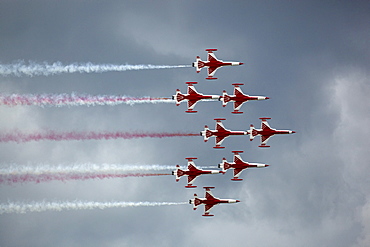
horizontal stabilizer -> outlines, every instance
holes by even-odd
[[[257,146],[260,147],[267,148],[271,146],[265,145],[261,144],[263,145]]]
[[[213,148],[218,149],[222,149],[226,147],[218,146],[214,146]]]
[[[185,188],[196,188],[197,186],[192,185],[189,185],[185,186]]]
[[[195,157],[186,157],[188,158],[184,158],[190,161],[191,160],[198,159]]]

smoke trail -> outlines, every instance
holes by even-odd
[[[116,178],[135,177],[160,176],[172,175],[168,173],[141,173],[143,172],[167,170],[175,170],[177,166],[159,165],[129,165],[107,164],[83,164],[65,165],[53,166],[41,164],[37,165],[17,165],[13,164],[0,168],[0,184],[6,184],[10,185],[16,183],[25,183],[32,182],[37,183],[55,181],[60,181],[64,182],[70,180],[78,180],[99,179]],[[204,166],[200,169],[211,168],[217,168],[214,166]]]
[[[131,65],[127,64],[123,65],[105,64],[80,63],[76,63],[67,65],[63,65],[61,62],[57,62],[50,64],[46,62],[39,64],[31,61],[27,64],[23,61],[22,61],[11,64],[0,64],[0,75],[7,76],[15,76],[20,77],[24,75],[32,77],[33,76],[44,76],[55,75],[65,73],[97,73],[110,72],[114,71],[119,72],[131,70],[137,70],[160,69],[182,68],[191,67],[191,65],[153,65],[149,64],[145,65]]]
[[[30,174],[34,175],[51,174],[57,173],[61,174],[78,173],[106,173],[117,174],[125,172],[150,171],[156,171],[171,170],[176,169],[176,166],[162,165],[135,165],[113,164],[92,164],[89,163],[85,164],[59,165],[48,165],[44,164],[28,165],[22,165],[14,164],[0,167],[0,175],[25,175]]]
[[[188,133],[178,132],[171,133],[167,132],[156,133],[142,132],[97,132],[92,131],[84,132],[58,132],[50,130],[28,134],[17,131],[19,130],[15,130],[10,133],[0,133],[0,142],[12,142],[21,143],[33,141],[50,140],[54,141],[89,140],[97,140],[120,139],[152,138],[180,137],[199,136],[199,134]]]
[[[16,183],[25,183],[32,182],[37,183],[55,181],[60,181],[65,182],[69,180],[80,180],[99,179],[116,178],[137,177],[160,176],[172,175],[171,174],[155,173],[140,173],[118,174],[74,174],[57,173],[53,174],[42,174],[36,175],[32,174],[10,175],[0,175],[0,184],[6,184],[10,185]]]
[[[30,212],[56,211],[69,210],[74,210],[97,209],[117,208],[132,207],[139,207],[146,206],[144,207],[155,206],[183,205],[188,203],[186,202],[123,202],[119,201],[115,202],[98,202],[90,201],[92,202],[77,201],[67,202],[69,201],[61,202],[63,201],[49,202],[41,201],[43,202],[32,202],[28,203],[14,202],[10,202],[7,204],[0,204],[0,214],[9,213],[16,213],[18,214]]]
[[[32,105],[44,107],[45,106],[52,106],[56,107],[69,106],[89,106],[104,105],[108,105],[112,106],[122,104],[134,105],[135,104],[150,103],[154,104],[159,103],[174,103],[175,101],[170,98],[159,97],[155,98],[149,97],[135,97],[125,96],[103,95],[97,95],[79,94],[73,93],[71,94],[37,94],[39,95],[31,94],[0,94],[0,105],[14,106],[21,105]]]

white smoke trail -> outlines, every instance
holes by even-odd
[[[131,65],[127,64],[123,65],[107,64],[77,63],[64,65],[60,62],[56,62],[49,64],[46,62],[39,64],[31,61],[26,65],[23,60],[12,64],[0,64],[0,75],[7,76],[16,76],[20,77],[25,75],[26,76],[46,76],[59,74],[66,73],[97,73],[110,72],[114,71],[119,72],[131,70],[163,69],[191,67],[191,65],[153,65],[149,64],[145,65],[144,64],[138,65]]]
[[[57,211],[68,210],[74,210],[97,209],[118,208],[131,207],[141,207],[158,206],[181,205],[187,204],[187,202],[123,202],[119,201],[115,202],[102,202],[86,201],[88,202],[80,201],[74,201],[70,202],[66,201],[65,202],[61,201],[51,202],[41,201],[43,202],[32,202],[28,203],[14,202],[10,202],[7,204],[0,204],[0,214],[10,213],[14,213],[21,214],[29,212]]]
[[[156,97],[157,98],[147,97],[135,97],[120,95],[117,96],[113,95],[99,95],[79,94],[75,93],[67,94],[8,94],[0,93],[0,105],[14,106],[21,105],[32,105],[44,107],[47,106],[61,107],[64,106],[87,106],[106,105],[113,106],[121,104],[125,104],[129,105],[149,103],[153,104],[160,103],[174,103],[175,101],[170,98]]]
[[[104,173],[115,174],[127,172],[144,171],[155,171],[172,170],[176,169],[176,166],[160,165],[135,165],[113,164],[92,164],[88,163],[86,164],[58,165],[54,166],[45,164],[31,165],[16,165],[18,164],[7,165],[0,168],[0,175],[24,175],[28,174],[33,175],[53,174],[82,173],[86,174],[89,173]]]

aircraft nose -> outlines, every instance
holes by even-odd
[[[243,65],[245,63],[240,62],[239,65]]]
[[[297,133],[294,131],[292,131],[292,133]]]
[[[236,203],[240,202],[240,200],[236,200]]]
[[[269,97],[265,97],[265,99],[271,99]]]
[[[269,165],[265,165],[265,167],[269,167]]]

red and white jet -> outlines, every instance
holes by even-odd
[[[223,148],[225,147],[221,147],[223,140],[231,135],[248,135],[248,131],[233,131],[226,129],[223,125],[221,121],[227,119],[220,118],[216,118],[216,125],[215,130],[210,130],[206,124],[204,131],[201,131],[199,135],[204,136],[204,142],[207,142],[210,137],[215,136],[215,146],[212,148]]]
[[[205,79],[218,79],[214,77],[213,77],[217,69],[223,66],[234,66],[241,65],[244,63],[238,62],[225,61],[227,62],[217,59],[213,52],[213,51],[217,51],[217,49],[205,49],[208,53],[208,61],[202,61],[200,57],[198,56],[196,57],[196,61],[191,65],[196,68],[196,71],[198,74],[203,67],[208,67],[208,77]]]
[[[227,169],[234,169],[234,177],[230,180],[236,181],[240,181],[244,179],[239,179],[239,175],[241,174],[244,169],[253,168],[258,168],[267,167],[270,165],[258,163],[250,163],[243,161],[239,154],[239,153],[243,153],[243,151],[232,151],[234,154],[234,162],[229,163],[224,157],[222,163],[219,164],[219,168],[221,168],[223,172],[226,172]]]
[[[252,100],[264,100],[269,99],[269,97],[261,96],[250,96],[243,93],[239,86],[245,84],[239,83],[234,83],[234,91],[234,95],[228,95],[226,91],[224,89],[222,97],[220,99],[224,108],[228,104],[226,103],[233,101],[234,103],[234,111],[231,113],[237,114],[244,113],[240,111],[239,111],[242,105],[246,102]]]
[[[259,118],[262,120],[261,125],[261,129],[255,129],[253,125],[251,123],[250,128],[250,129],[248,132],[250,136],[250,141],[252,141],[253,140],[255,136],[260,135],[261,137],[261,143],[259,147],[271,147],[266,145],[267,142],[270,137],[276,134],[289,134],[296,133],[295,131],[289,130],[277,130],[270,127],[267,121],[268,119],[272,119],[270,118]]]
[[[211,192],[211,189],[215,187],[203,187],[205,190],[205,198],[199,198],[198,199],[197,194],[194,194],[195,199],[190,199],[189,202],[189,204],[193,204],[193,209],[196,210],[199,205],[204,204],[205,208],[204,214],[201,216],[215,216],[210,214],[210,211],[212,207],[218,204],[225,203],[235,203],[240,202],[239,200],[231,199],[222,199],[214,197]]]
[[[196,158],[186,158],[188,161],[188,169],[186,170],[181,170],[179,165],[175,166],[178,168],[176,170],[171,173],[176,176],[176,182],[178,182],[182,175],[183,176],[188,176],[188,182],[187,186],[184,187],[188,188],[195,188],[198,186],[193,186],[192,184],[198,176],[202,175],[203,174],[216,174],[223,173],[223,171],[215,170],[203,170],[196,167],[193,161],[194,159],[198,159]]]
[[[197,84],[197,82],[186,82],[187,85],[188,83],[188,93],[183,95],[179,89],[176,90],[176,94],[171,97],[176,101],[176,105],[178,106],[183,100],[187,100],[188,102],[188,108],[187,113],[194,113],[198,112],[193,110],[193,109],[198,101],[203,100],[219,100],[221,96],[217,95],[203,95],[202,93],[198,93],[193,84]]]

